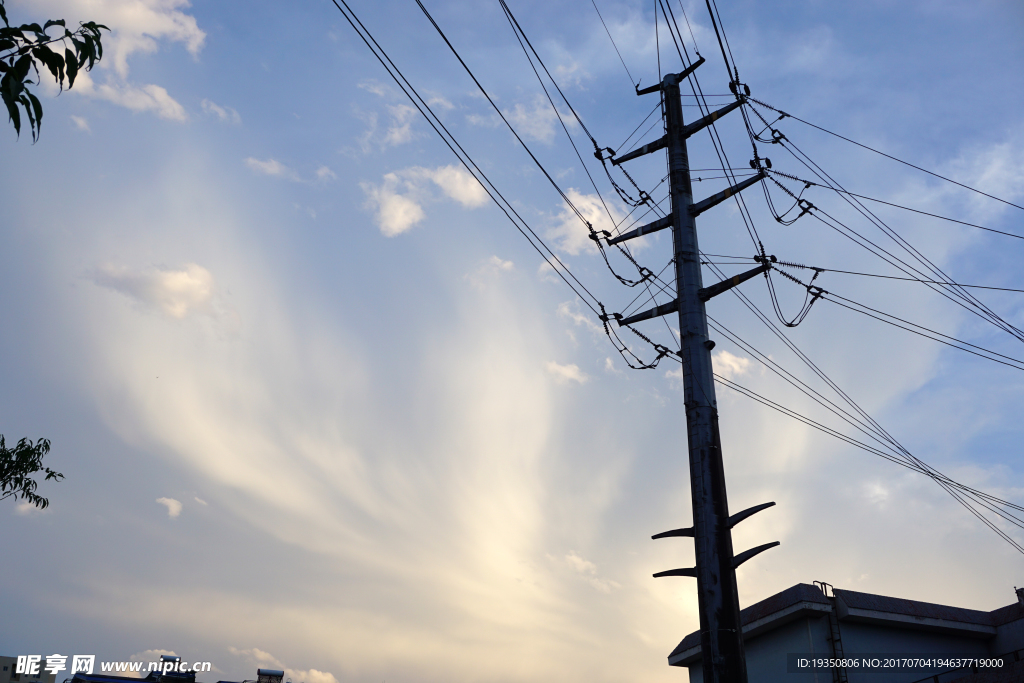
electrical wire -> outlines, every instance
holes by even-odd
[[[963,188],[990,198],[1016,208],[1024,210],[1024,207],[1004,199],[1000,198],[964,184],[895,157],[814,124],[778,109],[764,102],[751,98],[750,101],[772,110],[782,115],[782,118],[791,118],[804,124],[855,145],[882,156]]]
[[[631,84],[635,86],[638,82],[632,76],[622,57],[622,56],[596,4],[596,0],[592,0],[592,3],[611,42],[630,80]]]
[[[908,211],[979,229],[1023,240],[1024,236],[991,228],[912,208],[875,198],[869,197],[826,185],[810,181],[779,171],[767,169],[769,173],[804,183],[806,188],[813,187],[820,187],[840,193]]]
[[[1004,320],[965,289],[958,287],[952,279],[855,198],[851,198],[841,191],[839,195],[859,213],[881,230],[927,270],[932,272],[931,277],[839,221],[820,208],[807,203],[804,212],[811,215],[908,275],[919,278],[922,282],[942,278],[942,287],[927,285],[935,291],[1022,341],[1024,341],[1024,332]],[[843,189],[837,182],[787,138],[773,128],[773,142],[779,144],[797,160],[829,187]],[[774,177],[769,176],[770,180],[794,198],[794,194]],[[750,108],[766,125],[770,126],[756,109]]]
[[[513,224],[550,267],[595,314],[602,305],[596,298],[544,242],[499,191],[459,143],[399,69],[350,7],[345,0],[331,0],[335,6],[386,71],[451,151]],[[581,289],[586,295],[581,294]]]

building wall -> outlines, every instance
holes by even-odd
[[[997,627],[997,634],[990,646],[992,655],[1000,655],[1023,649],[1024,649],[1024,619],[1020,619]]]
[[[0,656],[0,683],[55,683],[56,675],[46,673],[42,666],[45,665],[45,655],[40,669],[40,673],[35,675],[15,674],[17,658],[16,656]]]
[[[827,617],[801,618],[764,633],[745,639],[745,648],[749,683],[832,683],[831,672],[788,673],[788,654],[793,653],[831,657],[830,631]],[[933,632],[889,628],[877,625],[839,621],[844,654],[863,656],[890,654],[912,654],[974,655],[984,657],[990,655],[990,642],[976,638]],[[913,683],[935,673],[947,670],[942,668],[931,671],[894,671],[883,673],[867,673],[848,667],[847,672],[849,683]],[[690,683],[703,683],[701,662],[689,666]],[[958,672],[956,678],[971,672]]]

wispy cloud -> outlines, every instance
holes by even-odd
[[[399,193],[400,179],[396,173],[387,173],[380,185],[361,183],[360,185],[367,197],[367,207],[374,212],[376,222],[382,234],[388,237],[393,237],[407,231],[425,218],[424,210],[417,201]]]
[[[283,178],[297,182],[302,180],[297,172],[273,158],[259,159],[252,157],[248,157],[243,161],[249,168],[259,173],[270,176]]]
[[[187,121],[189,117],[184,107],[168,94],[167,90],[161,86],[151,84],[140,86],[136,86],[123,83],[105,83],[95,87],[92,93],[97,97],[137,112],[143,112],[148,111],[156,113],[160,118],[181,122]]]
[[[168,513],[168,517],[172,519],[177,518],[180,514],[182,510],[182,503],[175,499],[166,497],[162,497],[155,500],[156,503],[166,506]]]
[[[616,589],[621,588],[620,584],[614,581],[600,577],[598,574],[597,566],[592,562],[583,558],[573,550],[562,558],[561,561],[587,583],[599,592],[607,594]]]
[[[424,203],[436,200],[428,190],[429,183],[440,189],[444,196],[456,201],[465,208],[477,208],[489,202],[489,197],[477,180],[462,168],[452,165],[434,168],[412,167],[384,175],[382,184],[361,183],[360,185],[367,197],[367,208],[374,212],[376,222],[382,233],[389,237],[400,234],[410,229],[425,218]]]
[[[554,361],[550,361],[545,364],[546,371],[555,377],[556,381],[563,384],[567,383],[571,381],[581,384],[585,384],[590,378],[575,364],[562,365]]]
[[[78,21],[93,20],[111,27],[111,33],[103,36],[104,56],[93,72],[80,72],[72,92],[104,100],[137,112],[153,112],[163,119],[182,122],[189,118],[185,108],[162,86],[155,84],[135,84],[130,79],[130,60],[136,54],[155,54],[163,43],[182,43],[193,56],[197,56],[205,43],[206,35],[199,27],[194,17],[185,12],[190,6],[189,0],[41,0],[38,4],[60,14],[74,26]]]
[[[565,194],[576,210],[564,202],[556,219],[556,226],[547,231],[547,236],[554,241],[556,248],[569,255],[578,255],[582,253],[597,253],[598,248],[591,238],[585,221],[590,223],[597,232],[605,231],[615,235],[615,225],[622,220],[623,214],[613,205],[609,205],[613,222],[599,196],[595,194],[586,194],[574,188],[569,188]],[[641,237],[630,241],[630,247],[634,252],[646,246],[645,238]]]
[[[201,103],[201,107],[204,112],[215,116],[223,122],[237,125],[241,123],[241,118],[238,112],[233,108],[219,105],[208,99],[203,99]]]
[[[167,269],[153,268],[142,270],[107,265],[99,268],[90,277],[95,283],[125,295],[146,307],[159,310],[173,318],[181,319],[193,311],[208,311],[214,290],[214,278],[208,270],[196,264],[187,264],[180,269]]]

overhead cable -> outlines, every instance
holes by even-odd
[[[784,117],[788,117],[855,145],[920,171],[1005,204],[1024,210],[1024,206],[1000,198],[964,184],[895,157],[809,122],[756,99],[750,98],[752,102],[777,112]]]

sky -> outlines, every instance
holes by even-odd
[[[39,485],[47,510],[0,500],[1,595],[0,654],[95,654],[100,661],[149,660],[166,653],[214,664],[205,681],[254,679],[256,667],[282,668],[293,683],[376,681],[686,681],[665,657],[699,623],[694,583],[651,574],[694,563],[688,542],[649,536],[691,523],[682,390],[678,365],[630,371],[583,300],[563,283],[429,128],[331,2],[283,3],[167,0],[9,0],[10,21],[93,20],[108,25],[102,61],[69,92],[40,87],[45,116],[39,142],[0,127],[1,434],[52,441],[45,463],[66,477]],[[1024,5],[1010,1],[718,2],[740,77],[757,98],[785,112],[1014,203],[1024,200],[1024,94],[1018,86],[1024,55]],[[989,611],[1012,602],[1024,578],[1022,557],[929,479],[840,442],[720,386],[717,391],[731,511],[776,501],[733,531],[737,551],[774,540],[782,543],[737,570],[744,607],[802,581]],[[960,482],[1024,504],[1020,373],[820,301],[789,337],[908,450]],[[625,311],[637,292],[617,284],[571,210],[503,124],[413,1],[351,1],[353,10],[517,211],[609,311]],[[598,1],[621,62],[590,1],[513,1],[508,4],[590,133],[620,154],[659,135],[658,128],[622,144],[658,101],[633,91],[659,79],[652,3]],[[556,182],[599,230],[611,222],[559,122],[565,124],[616,221],[628,214],[596,162],[582,127],[564,107],[552,112],[498,3],[429,0],[425,4],[495,103]],[[1024,213],[789,120],[777,124],[790,140],[852,192],[1024,236]],[[1021,289],[1020,240],[875,204],[879,217],[960,283]],[[837,294],[1009,356],[1021,357],[1020,342],[917,283],[825,273],[815,282]],[[836,270],[900,274],[810,216],[783,227],[769,215],[761,188],[744,193],[765,250],[782,260]],[[718,374],[849,434],[849,428],[782,382],[743,348],[713,334]],[[795,375],[828,391],[733,295],[709,301],[709,314]],[[702,251],[748,259],[720,267],[730,275],[753,266],[754,247],[734,203],[720,205],[697,219]],[[697,73],[708,95],[726,94],[728,80],[704,3],[687,2],[684,42],[708,59]],[[725,187],[709,137],[702,133],[689,146],[698,199]],[[811,188],[804,196],[889,250],[894,243],[826,190]],[[718,123],[732,166],[745,167],[752,152],[737,111]],[[662,233],[631,245],[637,261],[658,273],[670,259],[670,236]],[[1004,320],[1024,327],[1024,294],[975,289]],[[627,164],[630,175],[647,190],[665,175],[661,152]],[[761,144],[775,169],[806,178],[805,169],[777,145]],[[804,290],[775,275],[783,314],[798,312]],[[772,317],[765,281],[758,277],[741,288]],[[660,24],[661,72],[681,68]],[[651,320],[637,329],[670,346],[671,325]],[[651,347],[624,333],[636,355],[651,359]],[[611,265],[628,278],[631,265],[614,251]]]

